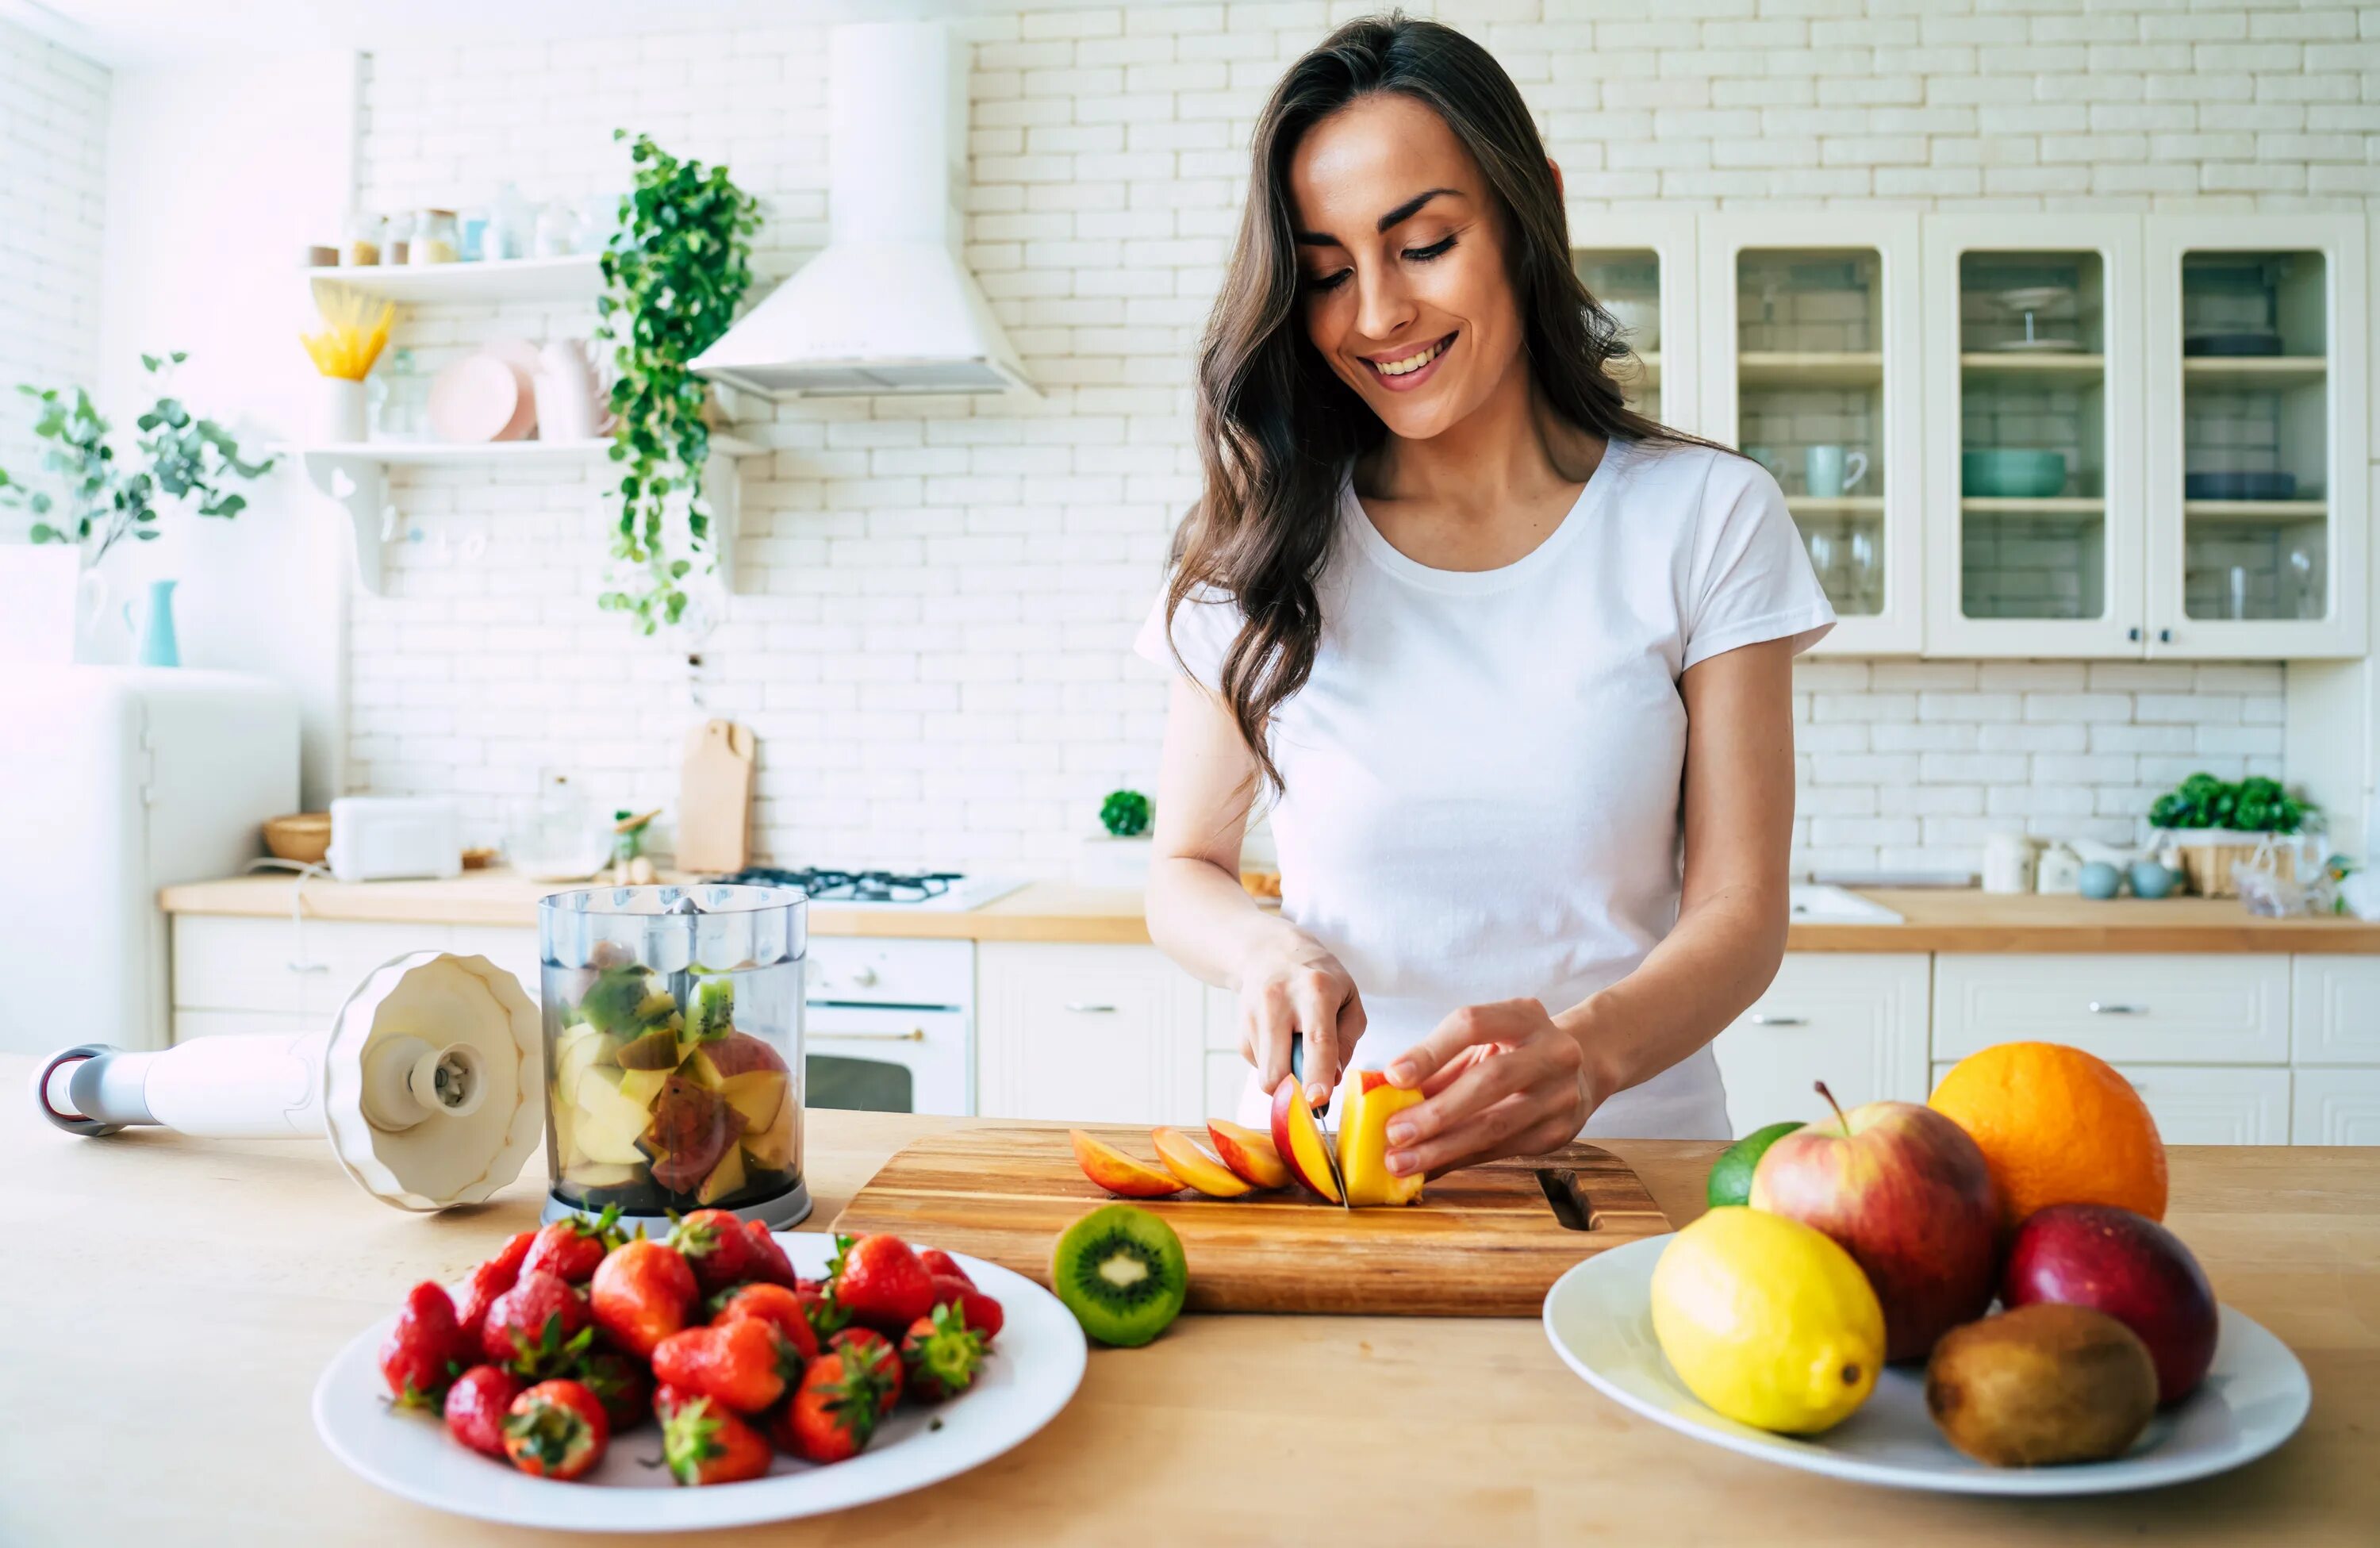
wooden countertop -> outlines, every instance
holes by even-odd
[[[2380,1150],[2188,1148],[2172,1152],[2172,1225],[2197,1249],[2218,1292],[2296,1348],[2315,1383],[2307,1426],[2276,1455],[2222,1478],[2143,1494],[2058,1501],[1971,1499],[1874,1489],[1784,1470],[1673,1434],[1602,1398],[1562,1367],[1536,1321],[1188,1315],[1147,1349],[1094,1351],[1081,1393],[1047,1430],[992,1464],[916,1495],[817,1521],[702,1538],[718,1544],[1018,1542],[1640,1543],[1877,1544],[2368,1543],[2380,1500],[2370,1440],[2380,1429]],[[313,1435],[310,1391],[332,1354],[422,1278],[452,1279],[535,1217],[542,1177],[519,1181],[487,1206],[425,1218],[373,1203],[314,1141],[207,1141],[143,1129],[90,1141],[51,1128],[19,1094],[0,1104],[0,1229],[14,1248],[0,1281],[0,1410],[13,1417],[0,1457],[0,1541],[10,1543],[236,1542],[252,1546],[584,1543],[445,1517],[386,1496],[346,1471]],[[806,1157],[820,1225],[908,1137],[966,1121],[818,1112]],[[1615,1141],[1675,1220],[1693,1217],[1713,1144]],[[22,1093],[34,1061],[0,1054],[0,1088]]]
[[[1800,951],[2100,953],[2122,952],[2380,953],[2380,924],[2337,917],[2274,920],[2252,917],[2235,899],[2085,900],[2075,896],[1998,896],[1969,890],[1907,889],[1861,893],[1904,916],[1900,924],[1796,923],[1789,930],[1788,949]],[[170,886],[161,892],[162,906],[171,913],[287,918],[300,886],[307,916],[328,920],[533,927],[537,898],[564,888],[497,871],[467,873],[451,881],[350,884],[265,874]],[[1037,882],[977,909],[961,912],[815,906],[809,926],[819,935],[1148,945],[1139,889]]]

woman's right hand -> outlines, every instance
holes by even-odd
[[[1257,1070],[1265,1091],[1270,1093],[1290,1072],[1293,1034],[1304,1035],[1303,1075],[1308,1097],[1318,1107],[1328,1102],[1367,1022],[1355,983],[1335,957],[1318,944],[1302,937],[1284,945],[1269,945],[1244,965],[1238,976],[1243,1054]]]

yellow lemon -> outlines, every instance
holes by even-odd
[[[1779,1215],[1733,1205],[1713,1209],[1678,1234],[1657,1263],[1649,1287],[1654,1331],[1664,1354],[1694,1396],[1726,1417],[1769,1431],[1807,1435],[1829,1429],[1857,1410],[1872,1390],[1884,1357],[1885,1331],[1881,1306],[1861,1269],[1843,1248],[1815,1228]]]

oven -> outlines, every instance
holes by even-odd
[[[806,1106],[956,1115],[974,1114],[974,948],[971,941],[813,935],[809,936],[805,993]]]

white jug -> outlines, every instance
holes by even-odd
[[[558,337],[546,343],[539,353],[539,364],[533,382],[540,437],[551,441],[589,440],[609,431],[610,418],[603,406],[603,396],[584,340]]]

